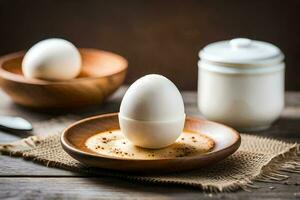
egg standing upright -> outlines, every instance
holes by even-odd
[[[134,145],[146,148],[162,148],[170,145],[175,142],[182,132],[184,126],[185,118],[184,105],[182,97],[178,89],[170,80],[163,76],[154,74],[147,75],[139,79],[132,84],[127,91],[121,103],[119,117],[120,128],[123,133]]]

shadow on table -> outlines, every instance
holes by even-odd
[[[291,118],[287,117],[282,117],[276,121],[269,129],[257,132],[252,132],[255,134],[268,137],[273,137],[279,139],[281,139],[293,142],[297,141],[300,142],[300,118],[294,118],[296,117]]]

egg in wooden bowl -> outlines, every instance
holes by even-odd
[[[54,81],[31,78],[24,77],[22,70],[22,62],[25,52],[18,52],[7,55],[0,58],[0,85],[4,92],[9,95],[14,102],[20,105],[39,110],[52,109],[60,109],[81,108],[93,105],[100,104],[122,85],[126,75],[128,64],[127,60],[121,56],[110,52],[93,49],[78,49],[81,56],[81,70],[79,75],[75,79]]]

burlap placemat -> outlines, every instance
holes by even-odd
[[[299,144],[288,143],[281,141],[245,134],[241,134],[242,141],[241,146],[238,151],[231,156],[220,162],[212,166],[193,171],[161,175],[135,175],[100,169],[90,168],[84,166],[64,152],[60,143],[59,131],[73,120],[68,118],[66,119],[60,119],[42,123],[36,128],[36,132],[53,133],[49,136],[34,136],[9,144],[0,145],[0,152],[10,155],[19,156],[38,162],[49,167],[56,167],[78,172],[87,173],[98,175],[111,176],[143,182],[153,182],[163,184],[176,184],[187,185],[199,188],[209,192],[234,191],[238,189],[242,189],[246,190],[255,186],[252,181],[279,182],[288,178],[287,172],[291,172],[300,173],[300,148]]]

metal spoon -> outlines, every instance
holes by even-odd
[[[33,127],[31,123],[24,119],[20,117],[4,116],[0,116],[0,129],[2,129],[14,131],[20,132],[21,131],[29,131],[33,130]]]

